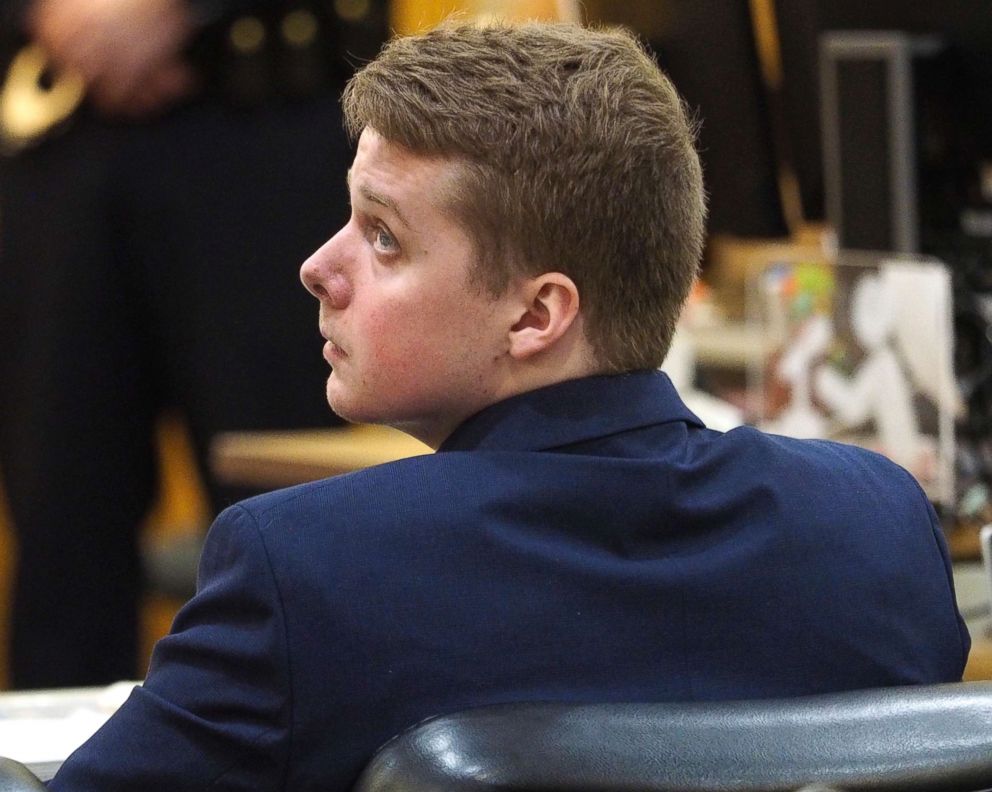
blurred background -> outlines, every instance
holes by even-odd
[[[952,479],[935,498],[956,558],[964,563],[979,558],[978,527],[992,520],[989,489],[992,478],[992,152],[992,19],[985,4],[962,0],[931,4],[883,0],[590,0],[580,3],[557,0],[396,0],[381,4],[327,0],[323,13],[350,21],[366,19],[349,62],[354,65],[371,54],[385,36],[430,27],[454,11],[481,17],[562,19],[623,24],[638,32],[651,47],[700,122],[700,143],[710,200],[709,242],[701,281],[687,313],[685,336],[692,339],[692,355],[680,384],[714,400],[715,421],[760,423],[790,386],[772,382],[782,339],[770,339],[753,292],[767,284],[768,267],[789,268],[790,277],[817,269],[827,281],[807,278],[806,294],[842,292],[835,270],[849,252],[874,251],[881,262],[897,257],[943,261],[949,286],[948,349],[957,394],[947,406],[924,405],[924,413],[950,410]],[[299,467],[257,475],[260,444],[227,436],[229,456],[202,447],[183,411],[166,403],[155,418],[156,495],[140,530],[147,585],[143,586],[138,678],[156,639],[164,634],[187,593],[198,543],[218,503],[211,468],[224,483],[222,499],[328,472],[302,458],[305,439],[272,437]],[[0,647],[6,647],[16,545],[10,515],[0,491]],[[253,56],[251,15],[223,20],[225,35],[240,29]],[[239,77],[250,90],[256,61],[246,57]],[[0,651],[0,689],[10,685],[6,651]],[[3,349],[19,343],[0,325]],[[836,301],[823,310],[838,322]],[[226,430],[266,428],[235,424]],[[365,445],[386,442],[366,435]],[[7,157],[34,156],[17,150]],[[287,428],[309,428],[301,421]]]

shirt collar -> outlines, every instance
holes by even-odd
[[[532,451],[546,450],[654,424],[681,421],[702,427],[703,423],[684,405],[666,374],[659,371],[641,371],[621,374],[596,376],[566,381],[517,395],[487,407],[461,424],[439,447],[438,452],[461,450]]]

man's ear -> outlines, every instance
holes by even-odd
[[[509,332],[510,355],[520,361],[552,347],[574,324],[579,312],[579,292],[573,280],[562,273],[550,272],[527,280],[520,286],[524,310]]]

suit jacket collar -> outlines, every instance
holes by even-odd
[[[515,396],[490,406],[466,420],[440,445],[439,452],[458,450],[532,451],[546,450],[651,425],[670,422],[683,422],[702,427],[702,422],[684,405],[667,376],[659,371],[640,371],[622,374],[598,376],[566,381]]]

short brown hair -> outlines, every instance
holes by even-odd
[[[495,295],[504,291],[512,275],[559,271],[574,279],[579,290],[588,339],[605,371],[619,371],[658,367],[667,353],[678,317],[698,269],[704,237],[705,201],[694,130],[675,88],[633,36],[619,29],[586,29],[574,25],[531,23],[513,26],[445,25],[423,34],[395,39],[347,85],[343,99],[347,128],[356,136],[367,127],[416,153],[449,157],[462,162],[464,175],[450,207],[479,247],[478,281]]]

